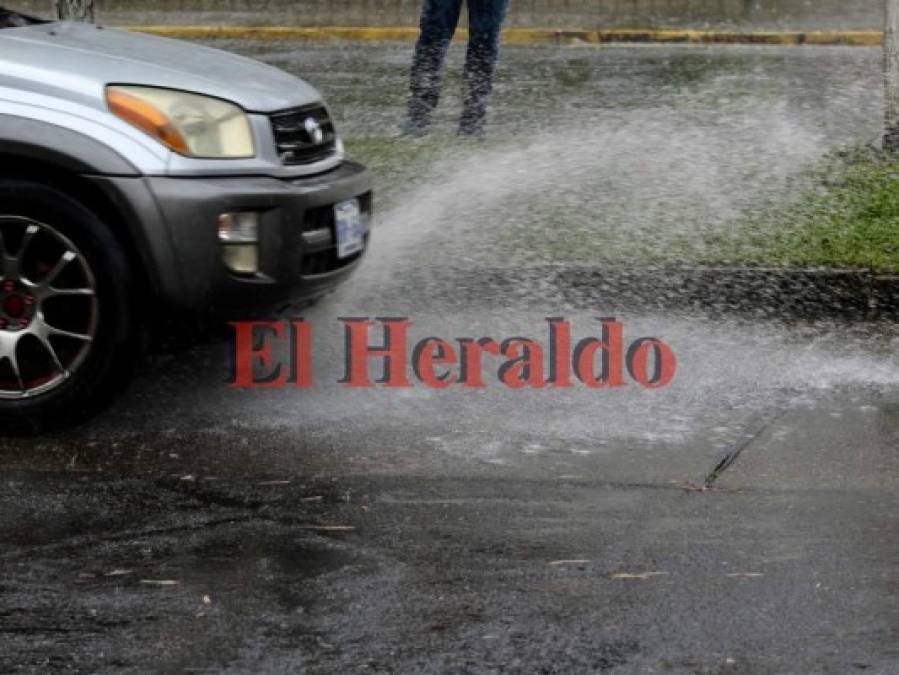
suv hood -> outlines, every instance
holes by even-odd
[[[274,67],[223,51],[186,42],[79,23],[56,22],[17,28],[7,28],[0,31],[0,72],[13,77],[22,88],[52,89],[69,92],[69,98],[102,97],[107,84],[131,84],[163,87],[200,93],[235,102],[249,112],[271,112],[321,101],[319,93],[307,83]]]

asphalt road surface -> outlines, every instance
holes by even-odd
[[[597,335],[605,300],[574,301],[534,277],[522,284],[483,283],[476,272],[485,258],[501,266],[509,252],[492,244],[489,218],[507,203],[481,192],[472,215],[458,174],[453,181],[427,180],[404,192],[392,185],[394,204],[376,224],[375,247],[354,282],[304,314],[313,329],[314,388],[229,389],[230,345],[220,341],[151,356],[135,383],[107,414],[76,431],[30,440],[0,439],[0,669],[13,672],[610,673],[899,673],[899,360],[895,325],[788,321],[738,312],[731,316],[619,311],[627,340],[654,335],[670,345],[677,357],[677,377],[664,389],[509,389],[496,380],[497,362],[485,360],[486,388],[350,389],[340,385],[345,358],[341,316],[409,316],[412,342],[426,336],[548,339],[545,317],[568,317],[577,336]],[[760,65],[758,53],[741,49],[750,69],[762,68],[776,99],[803,100],[776,75],[808,68],[808,51],[773,52],[786,66]],[[713,68],[684,91],[690,107],[737,81]],[[867,134],[876,122],[873,111],[850,113],[822,146]],[[870,52],[828,51],[836,79],[864,70]],[[816,128],[823,103],[817,99],[788,109],[796,130]],[[766,142],[767,129],[749,124],[724,165]],[[816,154],[805,143],[779,167],[786,171]],[[699,489],[716,466],[739,453],[708,490]],[[642,61],[645,49],[615,50],[622,63]],[[842,97],[833,96],[834,111],[855,111]],[[623,79],[618,97],[639,99]],[[644,114],[661,115],[650,102]]]

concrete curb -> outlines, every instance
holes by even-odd
[[[579,306],[605,311],[677,310],[708,314],[737,313],[794,318],[839,318],[853,320],[868,320],[880,318],[899,319],[899,276],[874,274],[868,270],[677,266],[639,267],[580,265],[567,265],[485,271],[484,283],[520,293],[525,297],[548,295]]]
[[[674,44],[720,44],[880,46],[884,35],[878,31],[751,32],[684,30],[621,30],[593,31],[538,29],[506,29],[502,35],[505,44],[598,44],[621,43]],[[369,41],[415,41],[419,29],[410,27],[351,27],[221,26],[146,25],[142,26],[125,26],[126,29],[160,36],[185,39],[220,39],[274,41],[311,41],[334,40]],[[456,40],[467,40],[467,30],[458,30]]]

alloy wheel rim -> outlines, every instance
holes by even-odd
[[[52,391],[71,378],[83,364],[91,350],[96,336],[99,312],[96,279],[87,260],[73,242],[53,227],[30,218],[0,215],[0,350],[0,399],[25,399]]]

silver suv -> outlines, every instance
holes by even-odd
[[[142,319],[155,307],[238,318],[321,296],[350,275],[367,248],[371,207],[370,177],[362,166],[346,159],[330,115],[318,92],[302,80],[255,61],[201,46],[85,24],[43,21],[0,8],[0,413],[0,433],[62,426],[83,419],[100,408],[128,380],[142,341]]]

